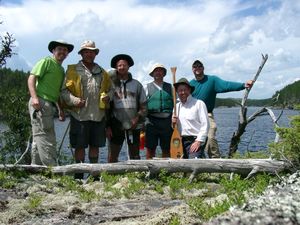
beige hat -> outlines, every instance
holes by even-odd
[[[166,75],[167,71],[167,69],[161,64],[158,63],[154,64],[154,65],[150,71],[149,75],[153,77],[153,73],[156,68],[162,68],[164,71],[164,77]]]
[[[81,54],[81,51],[85,49],[87,49],[92,50],[96,52],[96,56],[99,52],[99,50],[97,47],[96,49],[95,42],[90,40],[86,40],[81,44],[80,51],[79,49],[78,54]]]

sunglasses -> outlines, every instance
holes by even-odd
[[[203,66],[201,65],[193,65],[193,68],[203,68]]]

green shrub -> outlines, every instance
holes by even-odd
[[[43,197],[41,195],[35,194],[33,194],[29,196],[27,202],[27,210],[30,211],[34,211],[35,209],[39,209],[38,208],[41,204],[43,200]]]
[[[295,110],[300,110],[300,104],[295,104],[294,107]]]
[[[28,110],[28,106],[29,94],[27,88],[27,80],[28,74],[21,71],[12,71],[9,69],[1,69],[0,72],[0,111],[1,121],[7,125],[8,129],[4,132],[0,134],[0,161],[3,163],[15,163],[15,161],[19,159],[26,149],[28,140],[31,132],[30,120]],[[28,153],[23,159],[22,163],[26,164],[30,164],[30,156]]]
[[[221,188],[214,194],[224,194],[228,197],[220,201],[207,202],[207,196],[196,197],[191,199],[186,199],[188,205],[197,213],[199,217],[206,221],[213,217],[222,213],[228,210],[232,206],[242,206],[248,199],[250,195],[256,196],[262,193],[266,188],[269,184],[275,180],[272,176],[265,174],[260,174],[247,180],[240,178],[242,177],[238,175],[234,175],[232,179],[229,179],[229,175],[222,175],[220,182]]]
[[[296,167],[300,167],[300,153],[299,155],[300,149],[300,115],[296,115],[298,116],[293,116],[291,120],[291,127],[285,128],[276,128],[276,133],[277,131],[280,137],[280,141],[277,143],[273,143],[269,145],[270,151],[272,153],[272,157],[279,160],[284,160],[286,159],[292,162]]]
[[[197,213],[197,215],[205,221],[207,221],[211,218],[222,213],[226,211],[230,208],[231,205],[229,201],[227,200],[225,200],[221,202],[216,202],[216,203],[212,205],[207,203],[204,198],[200,197],[199,197],[191,199],[187,202],[190,207]]]
[[[181,223],[180,222],[180,218],[177,216],[172,216],[171,221],[170,219],[169,225],[180,225]]]

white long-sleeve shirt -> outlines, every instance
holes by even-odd
[[[207,109],[205,104],[202,100],[198,100],[190,95],[185,103],[179,102],[176,105],[176,110],[178,118],[178,128],[181,135],[182,136],[197,136],[196,140],[201,142],[205,142],[206,139],[208,134],[209,126],[209,122],[207,113]]]

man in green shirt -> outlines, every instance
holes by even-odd
[[[29,101],[29,111],[31,119],[32,131],[33,136],[32,159],[31,163],[41,165],[53,166],[57,164],[56,144],[56,140],[54,126],[54,114],[55,110],[54,106],[58,106],[60,91],[65,74],[64,69],[61,64],[71,51],[73,50],[74,46],[64,41],[51,41],[48,46],[49,51],[54,55],[41,59],[33,68],[28,79],[28,87],[31,97]],[[59,106],[58,108],[60,120],[64,120],[64,115]]]

